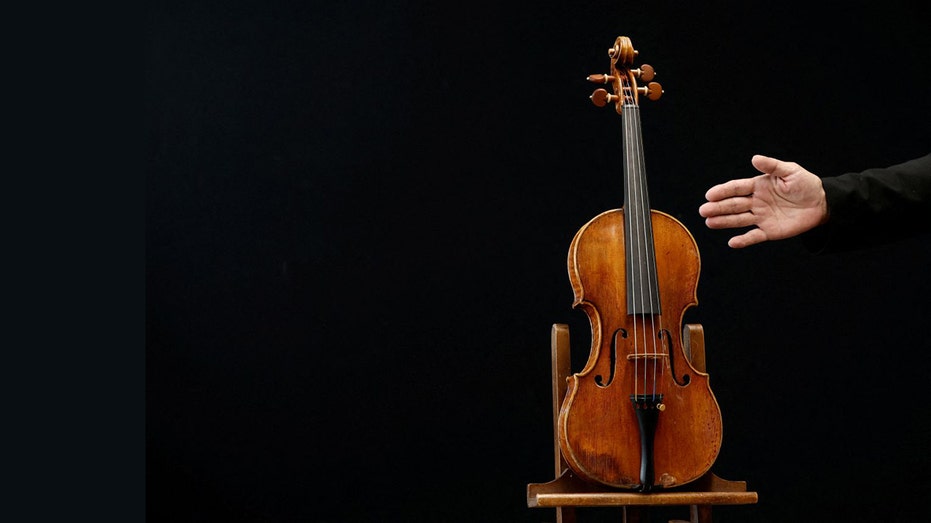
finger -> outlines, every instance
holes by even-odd
[[[761,229],[755,228],[741,235],[733,237],[728,241],[728,245],[733,248],[742,248],[746,247],[767,241],[766,234]]]
[[[773,158],[761,155],[756,155],[751,158],[751,163],[756,169],[762,173],[772,175],[782,179],[797,170],[797,163],[783,161]]]
[[[716,185],[709,189],[705,194],[706,200],[713,202],[736,196],[747,196],[753,193],[754,182],[752,178],[731,180],[722,184]]]
[[[751,159],[751,164],[760,172],[766,174],[772,174],[780,161],[774,158],[762,155],[754,155]]]
[[[713,229],[738,228],[756,225],[756,216],[751,213],[747,212],[745,213],[724,215],[706,218],[705,223],[708,228]]]
[[[708,202],[699,206],[699,214],[704,217],[708,217],[748,212],[752,207],[752,200],[750,197],[742,196],[738,197],[728,198],[721,201],[713,202]]]

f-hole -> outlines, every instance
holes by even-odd
[[[670,332],[664,328],[659,334],[659,337],[663,343],[669,358],[671,373],[675,383],[681,386],[687,386],[690,382],[690,377],[687,373],[682,375],[681,382],[676,373],[675,366],[674,350],[672,350],[672,341]]]
[[[618,328],[613,332],[609,355],[610,359],[610,374],[607,381],[605,383],[602,375],[597,375],[593,378],[597,386],[606,387],[612,383],[615,376],[618,348],[618,335],[622,338],[627,338],[627,331],[622,328]]]

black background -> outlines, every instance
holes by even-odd
[[[716,508],[715,521],[912,521],[929,519],[931,412],[926,398],[931,247],[926,237],[848,253],[813,256],[795,239],[733,251],[725,243],[734,232],[707,230],[696,211],[710,185],[755,174],[748,160],[756,152],[794,161],[824,176],[896,163],[928,153],[931,132],[931,38],[921,2],[854,2],[817,10],[806,3],[552,2],[156,2],[146,12],[146,513],[149,521],[299,522],[388,521],[553,521],[553,510],[526,508],[525,485],[552,479],[549,338],[552,323],[570,323],[577,372],[587,357],[590,332],[585,314],[573,309],[565,262],[571,236],[592,216],[621,205],[620,118],[591,104],[586,75],[608,71],[607,49],[618,35],[629,36],[666,90],[660,101],[642,106],[644,146],[653,207],[677,217],[695,236],[702,255],[697,305],[685,317],[704,326],[711,384],[724,415],[724,442],[714,472],[727,479],[744,480],[761,496],[758,505]],[[609,516],[593,509],[588,520]]]

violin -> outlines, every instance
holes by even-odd
[[[698,478],[710,469],[719,452],[722,438],[721,410],[709,386],[708,375],[694,368],[683,345],[682,320],[687,309],[697,304],[697,283],[701,264],[696,241],[683,224],[668,214],[650,208],[640,123],[639,98],[658,100],[664,91],[653,79],[655,72],[649,65],[631,68],[637,53],[628,37],[620,36],[608,52],[611,62],[610,73],[588,76],[588,80],[609,85],[612,93],[601,87],[590,96],[595,106],[613,105],[622,122],[624,196],[623,207],[600,213],[578,230],[570,244],[567,267],[574,298],[573,306],[587,314],[592,331],[590,355],[583,369],[567,378],[568,388],[557,419],[559,445],[566,463],[580,478],[614,487],[647,492],[683,485]],[[638,80],[650,83],[638,87]]]

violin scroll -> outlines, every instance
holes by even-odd
[[[646,63],[637,68],[631,68],[634,59],[638,54],[628,37],[621,36],[616,39],[614,46],[607,51],[611,59],[610,74],[594,74],[585,78],[590,82],[610,85],[613,92],[609,93],[605,88],[596,89],[589,98],[597,106],[602,107],[610,103],[614,103],[617,114],[621,114],[623,105],[632,103],[636,105],[640,95],[652,101],[658,100],[663,93],[662,87],[659,83],[651,81],[655,76],[655,69]],[[644,86],[638,87],[637,83],[638,79],[648,83]]]

